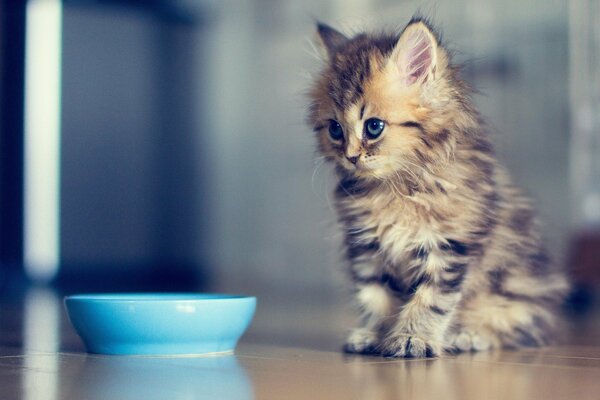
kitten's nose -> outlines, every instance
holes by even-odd
[[[346,155],[346,157],[352,164],[356,164],[359,158],[359,155],[352,156]]]

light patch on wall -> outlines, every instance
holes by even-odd
[[[48,281],[56,275],[59,261],[59,207],[60,113],[62,6],[60,0],[30,0],[27,5],[25,64],[25,114],[24,129],[25,133],[24,234],[24,255],[26,271],[33,280]]]

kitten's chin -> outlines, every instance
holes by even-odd
[[[348,174],[364,180],[379,180],[384,179],[386,175],[378,168],[373,168],[367,167],[363,165],[353,165],[350,167],[342,166],[343,170]]]

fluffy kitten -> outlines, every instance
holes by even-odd
[[[565,278],[549,261],[541,242],[537,220],[528,201],[511,182],[506,172],[496,161],[489,139],[471,99],[471,92],[428,21],[414,17],[400,34],[382,35],[360,34],[350,38],[323,24],[318,25],[319,36],[327,55],[327,64],[312,88],[309,120],[316,133],[320,153],[335,165],[340,180],[335,195],[339,219],[344,231],[349,270],[356,289],[356,296],[364,312],[364,324],[352,332],[345,346],[346,352],[375,353],[397,357],[426,357],[440,355],[444,350],[467,351],[503,347],[536,346],[546,344],[557,321],[555,309],[568,289]]]

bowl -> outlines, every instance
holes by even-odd
[[[197,355],[201,354],[233,352],[238,341],[251,322],[256,306],[256,297],[216,294],[170,293],[114,293],[112,294],[79,294],[65,297],[65,305],[71,323],[83,341],[88,351],[92,353],[122,355]]]

